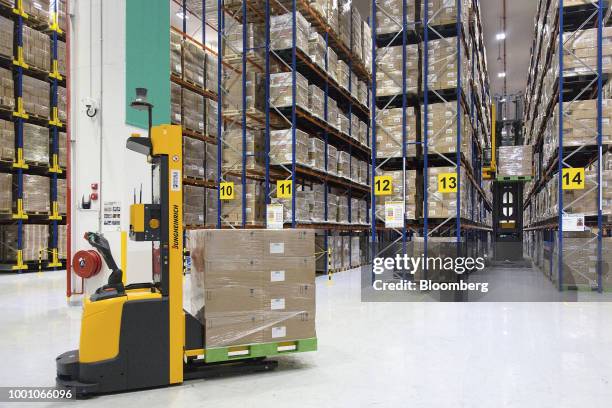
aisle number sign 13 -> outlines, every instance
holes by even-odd
[[[393,176],[375,176],[375,196],[388,196],[393,194]]]
[[[220,191],[220,199],[223,200],[233,200],[234,198],[234,182],[221,182],[219,187]]]
[[[562,186],[563,190],[581,190],[585,189],[585,168],[564,168],[562,174]]]
[[[458,180],[457,173],[442,173],[438,175],[438,192],[443,193],[456,193],[458,186]]]
[[[292,180],[278,180],[276,185],[277,189],[276,191],[277,193],[277,198],[291,198],[292,196]]]

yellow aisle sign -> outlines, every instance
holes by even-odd
[[[234,198],[234,182],[223,182],[221,183],[220,184],[220,196],[221,200],[233,200]]]
[[[277,183],[277,198],[291,198],[292,196],[292,180],[278,180]]]
[[[443,193],[457,193],[458,181],[457,173],[442,173],[438,175],[438,192]]]
[[[375,176],[375,196],[388,196],[393,194],[393,176]]]
[[[562,174],[562,186],[563,190],[581,190],[585,189],[585,168],[564,168]]]

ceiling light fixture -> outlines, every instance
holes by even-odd
[[[501,32],[496,35],[496,40],[501,41],[506,39],[506,34],[505,32]]]
[[[181,19],[188,19],[189,17],[190,16],[186,15],[181,11],[180,11],[176,13],[176,16],[180,18]]]
[[[506,73],[505,72],[501,72],[499,73],[498,74],[498,78],[504,78],[506,77]]]

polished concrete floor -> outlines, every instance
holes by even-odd
[[[359,270],[335,275],[330,286],[325,277],[318,278],[317,311],[318,352],[281,357],[279,368],[273,372],[188,382],[180,386],[98,397],[68,405],[95,407],[297,407],[529,407],[545,408],[576,407],[610,407],[612,399],[612,303],[551,303],[361,303]],[[80,308],[66,306],[63,273],[0,275],[0,358],[0,386],[49,386],[54,384],[54,356],[78,345]],[[47,406],[69,406],[57,403]]]

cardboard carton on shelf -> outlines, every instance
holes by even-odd
[[[293,134],[292,129],[286,129],[282,130],[270,131],[270,164],[291,164],[293,160],[293,145],[292,140]],[[299,164],[306,165],[309,163],[309,146],[310,140],[309,135],[301,130],[297,129],[295,131],[295,162]]]
[[[183,188],[183,224],[189,226],[201,226],[205,225],[205,216],[204,212],[205,206],[205,188],[200,186],[184,185]]]

